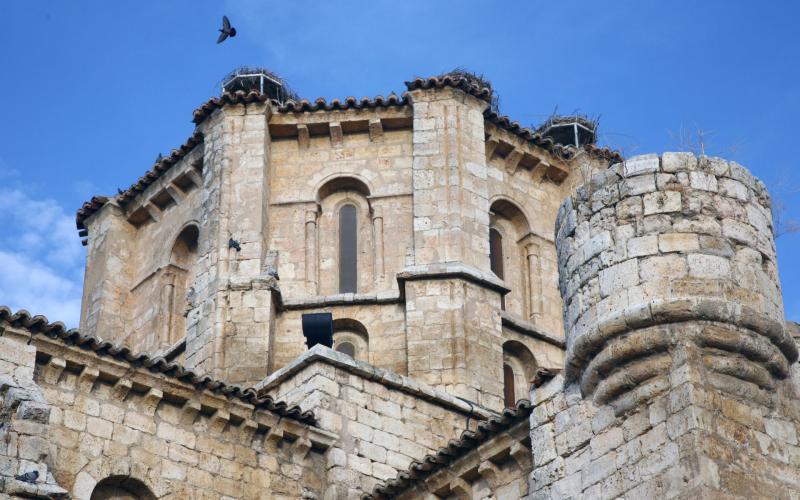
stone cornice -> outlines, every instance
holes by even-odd
[[[542,330],[534,324],[524,320],[506,311],[500,313],[503,326],[528,336],[544,341],[562,349],[564,349],[566,345],[564,340],[548,332]]]
[[[439,264],[408,266],[397,275],[397,279],[400,286],[401,294],[404,289],[404,282],[409,281],[440,279],[462,279],[476,284],[480,286],[494,290],[504,295],[510,292],[505,282],[497,277],[492,273],[485,273],[471,266],[458,262],[452,262]]]

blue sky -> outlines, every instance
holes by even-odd
[[[787,0],[757,5],[749,1],[469,1],[341,2],[203,1],[47,1],[3,3],[0,38],[0,91],[3,97],[3,118],[0,122],[0,242],[0,302],[77,325],[85,252],[74,229],[74,212],[91,194],[113,194],[118,187],[127,187],[151,166],[156,156],[180,145],[192,132],[191,111],[217,91],[217,83],[233,67],[244,64],[265,65],[283,76],[306,98],[375,95],[404,90],[403,81],[415,76],[436,74],[460,66],[486,74],[499,94],[502,112],[525,124],[539,124],[556,108],[562,112],[578,111],[601,117],[602,142],[617,147],[627,155],[680,149],[688,132],[704,130],[706,151],[742,162],[770,186],[786,205],[786,217],[800,218],[800,163],[793,149],[798,143],[796,121],[800,115],[800,67],[797,63],[799,3]],[[779,260],[787,317],[800,321],[800,235],[788,234],[778,239]],[[228,14],[241,35],[219,46],[214,43],[221,14]]]

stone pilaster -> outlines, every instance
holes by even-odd
[[[268,365],[270,325],[273,318],[271,300],[262,296],[272,287],[257,284],[271,280],[265,276],[268,228],[270,139],[267,126],[271,109],[267,106],[257,103],[244,106],[225,106],[203,125],[205,140],[203,180],[204,200],[200,217],[202,223],[197,278],[192,307],[188,315],[186,361],[188,367],[234,382],[256,381],[264,376]]]
[[[502,350],[500,310],[500,296],[508,290],[489,271],[489,210],[483,111],[489,104],[458,89],[446,88],[411,91],[414,112],[413,149],[413,220],[415,264],[400,275],[406,299],[408,371],[409,376],[490,408],[502,409]]]
[[[489,209],[483,111],[489,104],[457,89],[445,88],[436,90],[417,90],[411,92],[414,112],[413,153],[414,216],[413,221],[416,265],[458,262],[483,270],[489,270],[489,250],[488,241]]]
[[[87,257],[80,325],[81,331],[88,335],[94,335],[117,341],[124,341],[123,335],[126,330],[126,318],[129,313],[126,300],[131,286],[130,265],[132,250],[135,246],[135,228],[127,221],[123,212],[115,203],[109,202],[105,207],[85,222],[89,232],[87,247]]]

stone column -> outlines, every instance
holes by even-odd
[[[307,210],[305,213],[305,267],[307,291],[311,296],[318,295],[318,260],[319,262],[317,235],[318,235],[317,222],[318,210]]]
[[[533,443],[535,468],[530,477],[534,498],[573,496],[588,498],[791,498],[800,496],[800,461],[785,458],[798,455],[799,387],[789,374],[797,369],[798,350],[784,326],[769,199],[765,186],[737,163],[680,153],[636,157],[599,174],[562,204],[556,224],[560,282],[567,340],[565,393],[557,394],[550,385],[534,391]],[[589,450],[585,462],[573,461],[581,449]]]
[[[375,257],[375,279],[380,284],[384,282],[384,249],[383,226],[383,212],[381,207],[373,207],[372,219],[374,240]]]
[[[528,243],[525,247],[527,259],[529,290],[529,320],[534,323],[541,319],[542,311],[542,292],[541,279],[540,252],[541,250],[539,245],[534,243]]]

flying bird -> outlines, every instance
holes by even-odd
[[[218,30],[220,34],[217,40],[217,44],[221,43],[229,37],[235,37],[237,32],[236,29],[232,27],[229,20],[227,16],[223,16],[222,21],[223,25],[222,28]]]
[[[20,475],[15,476],[15,479],[21,481],[29,483],[35,483],[39,477],[39,473],[37,470],[33,470]]]

